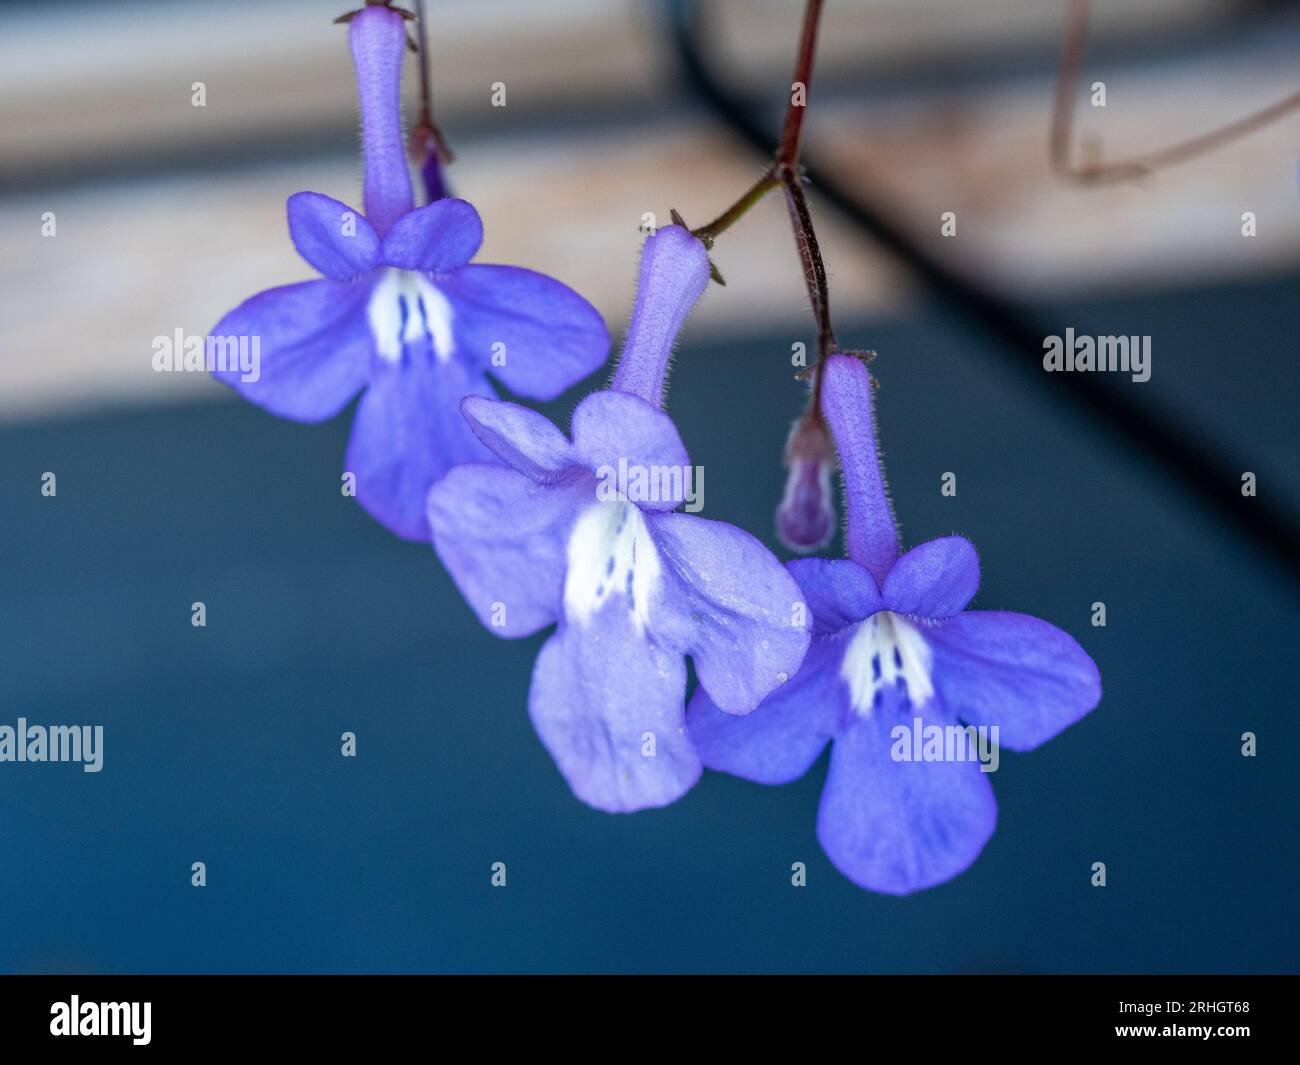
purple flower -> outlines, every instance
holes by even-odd
[[[673,225],[646,240],[629,334],[611,389],[589,395],[573,412],[571,440],[543,416],[519,406],[469,396],[461,406],[476,435],[509,465],[467,464],[453,470],[429,492],[429,517],[435,547],[467,601],[485,625],[503,637],[522,637],[556,624],[534,667],[529,704],[534,727],[578,797],[600,810],[619,812],[670,804],[694,784],[702,769],[684,728],[685,656],[691,655],[701,686],[730,713],[746,713],[796,671],[809,641],[805,607],[794,581],[757,539],[730,525],[675,511],[701,484],[670,418],[660,410],[667,362],[676,333],[710,279],[707,255],[700,241]]]
[[[821,417],[815,414],[802,417],[796,422],[787,445],[785,458],[788,474],[783,497],[777,512],[777,534],[783,545],[796,552],[807,553],[825,546],[835,533],[835,516],[831,486],[832,450],[829,434]]]
[[[840,451],[848,514],[848,560],[806,559],[788,564],[813,614],[813,641],[799,673],[751,714],[738,718],[704,691],[696,692],[688,712],[689,733],[705,766],[768,784],[788,783],[806,773],[828,741],[834,744],[818,817],[818,839],[834,864],[855,883],[875,891],[902,894],[939,884],[972,864],[995,828],[997,805],[981,760],[961,759],[964,742],[947,747],[948,737],[971,739],[958,722],[983,728],[1006,748],[1018,751],[1033,749],[1088,713],[1100,700],[1100,679],[1094,663],[1070,636],[1042,620],[1016,613],[963,611],[979,587],[979,561],[971,543],[957,535],[926,542],[898,558],[898,540],[876,454],[868,370],[858,359],[836,354],[824,365],[823,404]]]
[[[311,423],[333,417],[363,388],[347,453],[346,469],[355,475],[357,500],[380,522],[406,539],[429,539],[424,499],[430,486],[455,463],[491,459],[459,414],[459,402],[467,395],[494,396],[488,370],[516,394],[548,400],[604,364],[609,348],[608,333],[597,311],[568,287],[542,274],[512,266],[469,264],[482,242],[482,225],[476,210],[464,200],[444,198],[415,209],[401,130],[399,92],[405,33],[397,11],[368,5],[351,20],[349,31],[360,93],[365,156],[364,215],[322,194],[301,191],[288,199],[289,232],[298,252],[325,278],[266,290],[241,304],[213,327],[213,337],[257,337],[260,350],[259,374],[242,374],[238,368],[218,369],[213,374],[253,402],[282,417]]]

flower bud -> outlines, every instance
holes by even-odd
[[[804,416],[795,423],[786,449],[785,464],[789,471],[782,500],[777,511],[777,535],[787,549],[802,553],[814,551],[826,545],[834,535],[836,514],[833,501],[831,484],[832,448],[829,434],[821,418],[814,416]]]
[[[426,193],[426,202],[431,203],[450,195],[443,168],[445,148],[434,128],[423,120],[412,129],[408,139],[408,153],[419,169]]]

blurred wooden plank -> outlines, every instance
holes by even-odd
[[[191,146],[339,129],[355,120],[356,108],[344,28],[330,24],[333,16],[362,0],[225,0],[220,4],[117,0],[113,4],[64,2],[8,9],[0,47],[0,175],[66,159],[74,167],[101,154],[118,156],[160,145],[182,157]],[[620,99],[662,100],[671,85],[658,0],[433,0],[429,5],[435,91],[448,128],[478,130],[524,111],[534,113],[574,104],[614,106]],[[818,60],[822,76],[915,67],[937,69],[978,47],[1054,54],[1060,32],[1060,5],[1039,0],[1005,0],[974,4],[943,0],[838,0],[830,5]],[[799,0],[724,0],[712,4],[718,30],[718,60],[736,80],[771,95],[774,76],[785,79],[802,6]],[[1130,0],[1097,5],[1098,38],[1181,26],[1227,9],[1222,0]],[[490,107],[491,86],[499,80],[507,85],[508,110]],[[206,85],[207,105],[193,108],[190,87],[199,80]]]
[[[821,156],[833,158],[835,174],[862,181],[894,205],[913,233],[935,253],[963,262],[970,272],[1025,300],[1092,290],[1113,292],[1131,285],[1171,287],[1199,281],[1291,270],[1300,262],[1300,190],[1297,186],[1297,146],[1300,142],[1300,112],[1202,158],[1155,173],[1139,182],[1085,188],[1060,181],[1048,171],[1047,146],[1051,85],[1045,82],[979,94],[953,93],[863,107],[833,106],[814,128]],[[1085,80],[1106,82],[1108,105],[1094,109],[1082,95],[1077,112],[1077,134],[1099,145],[1103,159],[1116,159],[1187,140],[1278,100],[1300,88],[1300,66],[1271,53],[1141,69],[1093,67]],[[956,238],[942,238],[939,219],[949,210],[958,217]],[[1255,215],[1256,236],[1243,236],[1243,213]]]

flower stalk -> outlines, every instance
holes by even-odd
[[[830,318],[827,277],[802,181],[799,164],[800,145],[814,65],[817,40],[824,0],[807,0],[788,103],[779,145],[771,163],[760,178],[717,218],[691,232],[710,248],[717,237],[738,221],[772,189],[784,188],[796,243],[816,325],[819,362],[835,350],[836,342]],[[814,412],[820,399],[820,386],[818,382],[814,388]]]
[[[408,148],[411,158],[420,168],[429,203],[448,195],[448,189],[441,168],[454,161],[454,154],[433,118],[430,58],[424,0],[416,0],[417,63],[420,76],[420,110],[418,120],[412,129],[408,142]]]

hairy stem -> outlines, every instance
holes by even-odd
[[[774,168],[769,167],[760,179],[756,182],[731,206],[713,221],[692,231],[694,235],[708,245],[718,236],[741,218],[772,189],[780,183],[774,172]]]

